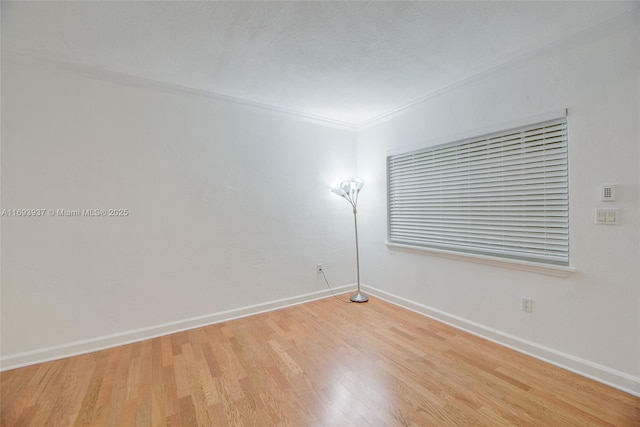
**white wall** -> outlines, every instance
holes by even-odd
[[[368,183],[366,198],[362,196],[360,212],[363,283],[386,293],[388,298],[409,305],[413,308],[499,341],[640,394],[640,280],[638,256],[640,247],[639,201],[640,91],[639,22],[635,14],[515,64],[511,64],[433,96],[378,124],[361,130],[358,135],[358,172]],[[386,183],[385,158],[388,150],[411,146],[505,123],[568,107],[570,166],[570,256],[576,271],[566,279],[429,255],[401,252],[386,247]],[[619,207],[622,214],[622,226],[594,226],[595,207]],[[601,203],[598,197],[599,184],[617,183],[618,199],[616,203]],[[533,297],[534,309],[531,315],[520,310],[520,296]]]
[[[122,218],[58,217],[47,214],[40,218],[2,217],[2,353],[4,367],[89,349],[273,307],[326,294],[326,285],[316,273],[316,263],[323,262],[334,286],[354,283],[350,206],[328,190],[338,179],[356,173],[356,136],[352,129],[340,129],[255,107],[174,90],[162,90],[92,78],[70,70],[24,61],[3,61],[2,72],[2,208],[42,208],[46,209],[127,208],[131,214]]]

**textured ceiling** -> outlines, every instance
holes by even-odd
[[[348,123],[357,124],[401,107],[450,85],[551,45],[638,7],[638,2],[238,2],[2,2],[2,53],[14,53],[150,79],[265,104]]]

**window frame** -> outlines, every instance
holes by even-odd
[[[567,208],[566,219],[566,262],[541,259],[519,255],[510,256],[488,251],[462,249],[463,244],[458,247],[445,247],[427,239],[422,244],[404,241],[400,238],[394,241],[391,236],[392,229],[391,182],[390,157],[416,153],[416,154],[440,150],[454,146],[461,146],[470,142],[485,140],[500,133],[519,132],[525,132],[526,128],[546,122],[565,120],[565,134],[568,135],[567,109],[554,111],[533,117],[526,118],[497,126],[450,137],[396,150],[388,150],[386,160],[387,184],[387,248],[392,249],[443,256],[449,258],[460,259],[505,267],[537,272],[559,276],[566,276],[576,270],[569,265],[571,261],[569,249],[570,238],[569,231],[569,142],[566,135],[563,144],[566,150],[566,204]]]

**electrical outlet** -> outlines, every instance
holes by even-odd
[[[323,269],[323,265],[321,264],[317,264],[317,272],[320,273]]]
[[[533,305],[533,301],[531,298],[521,297],[521,310],[527,312],[532,312]]]

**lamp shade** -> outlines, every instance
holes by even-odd
[[[359,178],[353,178],[353,179],[342,181],[339,186],[332,189],[332,192],[337,195],[345,198],[351,202],[356,200],[359,192],[364,185],[364,181]]]
[[[339,196],[344,197],[346,196],[346,194],[345,190],[341,187],[335,187],[337,188],[333,188],[332,191],[333,193]]]

